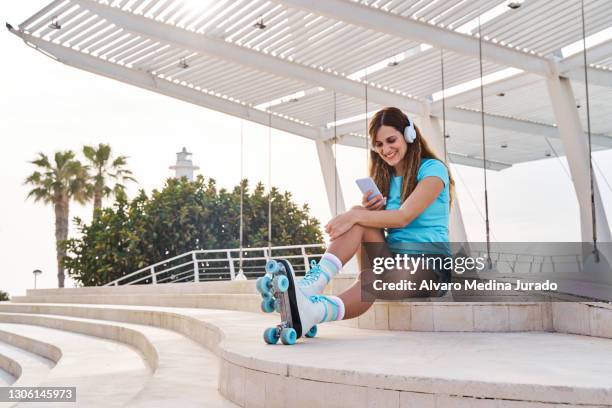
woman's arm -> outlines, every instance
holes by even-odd
[[[387,228],[401,228],[408,224],[418,217],[427,207],[432,204],[442,191],[444,187],[443,181],[437,177],[434,176],[425,178],[418,183],[413,193],[409,195],[402,205],[398,210],[392,210],[377,212],[373,212],[362,210],[356,210],[355,213],[356,224],[368,227]]]
[[[331,241],[343,234],[354,225],[357,224],[368,227],[383,228],[399,228],[403,227],[411,222],[421,214],[428,206],[432,204],[442,191],[444,187],[444,182],[438,177],[432,175],[421,180],[413,191],[398,210],[370,211],[363,209],[353,209],[334,218],[325,226],[326,232],[329,234]]]

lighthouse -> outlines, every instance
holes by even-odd
[[[194,177],[194,171],[199,169],[199,166],[194,166],[191,157],[192,153],[188,152],[184,146],[180,152],[176,153],[177,157],[175,165],[168,167],[176,172],[174,176],[176,178],[186,177],[189,181],[193,181]]]

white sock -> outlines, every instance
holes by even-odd
[[[342,320],[344,318],[345,310],[344,303],[339,297],[335,296],[319,296],[326,299],[322,302],[326,305],[326,312],[324,317],[321,323],[323,322],[330,321]],[[337,308],[337,310],[330,306],[330,303],[333,303]]]
[[[329,298],[335,302],[338,306],[338,313],[337,320],[341,320],[344,318],[345,312],[345,307],[343,302],[342,299],[336,296],[328,296]]]
[[[327,252],[322,256],[321,260],[327,260],[333,264],[336,268],[336,274],[342,267],[342,263],[340,259],[333,254],[329,252]]]

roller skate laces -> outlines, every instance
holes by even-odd
[[[335,296],[316,295],[318,296],[311,296],[310,301],[314,304],[321,304],[323,307],[323,314],[320,321],[317,323],[340,320],[344,317],[344,307],[343,303],[341,299]]]
[[[298,286],[305,295],[309,296],[321,294],[327,284],[331,279],[331,273],[325,271],[325,267],[313,260],[311,262],[310,269],[302,279],[297,282]]]

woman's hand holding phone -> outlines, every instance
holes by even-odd
[[[362,197],[362,205],[365,209],[374,211],[375,210],[379,210],[383,209],[386,203],[386,199],[380,194],[376,195],[370,200],[368,200],[368,196],[369,198],[374,191],[366,191]]]
[[[372,178],[368,177],[355,180],[357,184],[363,195],[362,198],[362,205],[364,209],[371,210],[382,210],[386,202],[386,198],[384,198]]]

